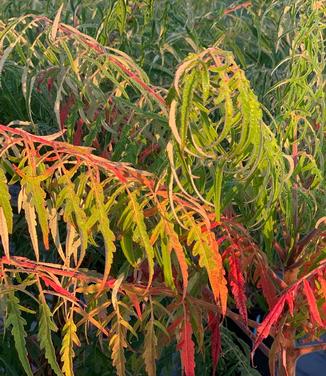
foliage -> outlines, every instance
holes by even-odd
[[[0,7],[0,76],[2,90],[0,96],[0,235],[3,252],[0,261],[1,316],[10,335],[1,330],[0,365],[9,374],[45,375],[122,374],[171,374],[173,367],[188,376],[202,372],[253,375],[259,373],[251,367],[248,346],[227,329],[225,322],[230,319],[253,341],[252,358],[257,348],[269,357],[271,374],[293,374],[295,359],[309,348],[295,347],[295,339],[317,339],[326,327],[325,302],[325,147],[325,56],[323,40],[325,4],[321,1],[277,1],[230,2],[177,0],[135,1],[18,1],[4,0]],[[2,355],[14,344],[21,369],[13,369]],[[251,313],[257,305],[266,315],[261,325],[252,319]],[[274,338],[270,350],[263,341],[269,336]],[[308,349],[325,348],[322,343]]]

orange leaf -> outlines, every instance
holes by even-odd
[[[172,225],[167,221],[164,221],[165,225],[165,229],[168,235],[169,235],[169,239],[171,242],[171,246],[174,250],[176,254],[181,271],[182,276],[183,280],[183,297],[185,298],[188,285],[188,267],[185,256],[183,248],[179,240],[178,236],[175,232]]]
[[[208,238],[212,251],[212,255],[211,253],[212,258],[207,268],[208,275],[215,299],[219,299],[221,306],[221,310],[223,315],[225,315],[227,307],[227,302],[228,290],[226,285],[227,283],[225,277],[224,278],[225,273],[222,258],[219,252],[219,248],[214,233],[210,232],[208,234]]]

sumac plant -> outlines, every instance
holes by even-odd
[[[326,348],[320,339],[326,327],[325,164],[325,57],[323,40],[325,5],[323,1],[220,3],[203,1],[202,10],[195,1],[151,1],[65,2],[34,2],[25,9],[5,0],[0,21],[0,227],[1,249],[0,269],[1,325],[0,365],[7,375],[82,375],[86,374],[149,375],[181,373],[190,376],[201,373],[256,375],[254,353],[259,350],[268,358],[271,375],[295,375],[295,360],[302,354]],[[231,320],[251,343],[251,349],[227,327]],[[257,307],[264,319],[256,320]],[[193,33],[188,26],[197,25]]]

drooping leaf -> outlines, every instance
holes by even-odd
[[[257,330],[257,334],[255,342],[253,346],[252,354],[252,358],[255,351],[262,342],[270,333],[272,327],[278,320],[283,311],[286,300],[286,294],[285,292],[278,300],[274,306],[267,315],[263,321],[259,326]]]
[[[18,354],[19,359],[25,371],[28,376],[32,376],[33,374],[28,358],[26,345],[26,341],[25,339],[27,335],[25,331],[26,321],[21,315],[19,304],[19,299],[11,292],[8,296],[7,303],[8,315],[5,321],[6,329],[10,326],[12,327],[11,331],[14,337],[15,347]]]
[[[35,255],[37,261],[39,261],[39,251],[38,238],[36,228],[37,224],[36,219],[36,215],[34,206],[31,203],[29,198],[26,193],[25,188],[23,186],[19,194],[21,198],[22,202],[22,206],[25,212],[25,216],[29,231],[30,236],[32,243]]]
[[[53,320],[51,311],[46,303],[40,302],[39,308],[40,310],[40,317],[39,324],[38,339],[40,343],[41,350],[44,350],[45,356],[49,363],[53,371],[57,376],[61,376],[63,375],[57,361],[55,351],[54,344],[53,346],[51,331],[56,332],[58,329]]]
[[[132,219],[136,226],[135,228],[136,234],[139,238],[144,248],[146,253],[149,270],[149,274],[148,287],[151,283],[153,278],[154,272],[154,250],[150,242],[144,219],[144,214],[137,200],[135,193],[131,192],[128,196],[130,199],[130,208],[132,212]]]
[[[213,233],[209,231],[205,232],[202,232],[198,225],[191,220],[191,227],[189,231],[187,242],[190,246],[193,242],[193,252],[194,256],[199,256],[199,265],[207,270],[208,275],[215,299],[220,302],[222,313],[225,316],[228,291],[226,286],[227,282],[224,276],[225,273],[221,256],[219,252],[218,244]]]
[[[195,359],[194,361],[195,353],[194,343],[192,337],[193,330],[188,316],[185,314],[180,330],[180,337],[178,343],[178,349],[180,353],[182,368],[186,376],[195,376]]]
[[[277,300],[275,287],[272,282],[264,265],[260,263],[257,267],[258,276],[259,280],[258,285],[262,288],[263,294],[267,302],[270,309],[273,309]]]
[[[105,268],[103,278],[103,286],[106,281],[110,273],[111,267],[113,260],[113,254],[116,249],[114,241],[115,241],[115,236],[110,227],[110,221],[109,221],[104,202],[104,198],[103,189],[101,184],[94,184],[94,194],[96,198],[96,209],[98,216],[98,221],[99,229],[102,235],[104,240],[105,254]]]
[[[53,22],[53,24],[51,32],[51,39],[54,41],[56,37],[58,29],[58,25],[59,25],[61,15],[64,5],[64,3],[62,3],[62,4],[58,10]]]
[[[242,272],[240,262],[240,253],[233,251],[230,256],[229,259],[230,266],[229,279],[232,291],[233,296],[234,296],[237,307],[245,323],[247,324],[248,320],[246,304],[247,301],[245,291],[245,281]]]
[[[38,222],[41,228],[43,236],[43,240],[46,250],[49,246],[48,237],[49,230],[48,223],[48,218],[47,211],[45,205],[45,200],[46,194],[40,185],[40,177],[31,177],[26,175],[22,180],[21,184],[25,191],[26,196],[28,204],[27,205],[31,207],[28,211],[33,211],[37,213],[38,218]]]
[[[152,319],[150,319],[146,325],[144,343],[144,349],[143,356],[145,364],[146,371],[149,376],[156,376],[156,359],[158,358],[157,345],[157,338],[155,333],[154,324]]]
[[[111,351],[111,357],[113,365],[116,369],[117,375],[120,376],[124,376],[126,371],[125,366],[126,359],[125,358],[124,350],[127,346],[126,335],[126,328],[122,324],[117,321],[114,325],[113,329],[114,333],[111,338],[109,344]]]
[[[167,236],[168,237],[169,247],[175,251],[177,257],[181,272],[183,280],[183,297],[187,296],[186,295],[188,283],[188,267],[185,255],[185,252],[177,234],[172,223],[168,219],[168,214],[163,210],[163,215],[164,229]],[[163,209],[161,205],[160,207],[161,211]]]
[[[8,230],[9,233],[12,233],[13,225],[13,215],[10,201],[11,197],[8,189],[7,180],[4,172],[1,167],[0,170],[0,207],[2,208],[4,217],[6,219],[6,223]]]
[[[61,359],[63,363],[62,370],[65,376],[74,376],[73,364],[73,360],[75,356],[74,350],[73,349],[74,345],[80,346],[80,342],[77,333],[77,328],[74,322],[72,317],[69,317],[64,326],[62,331],[63,339],[61,348],[60,352],[61,356]]]
[[[313,321],[321,327],[325,327],[321,319],[318,309],[315,297],[312,289],[308,280],[304,279],[303,282],[303,286],[304,292],[306,296],[311,317],[312,321]]]
[[[213,370],[212,375],[215,375],[221,351],[221,339],[220,330],[219,315],[215,315],[209,311],[208,316],[208,326],[211,332],[211,353],[213,365]]]
[[[5,254],[7,258],[10,258],[9,241],[9,232],[8,230],[7,221],[5,217],[4,212],[2,207],[0,207],[0,237],[4,251]]]

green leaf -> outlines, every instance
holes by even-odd
[[[46,195],[45,191],[41,188],[40,183],[40,177],[36,178],[28,176],[26,176],[22,179],[21,184],[24,188],[25,186],[25,191],[27,196],[27,200],[37,213],[38,218],[38,222],[40,225],[42,231],[44,244],[47,250],[49,246],[48,236],[49,232],[48,219],[48,215],[45,202]]]
[[[8,315],[5,321],[5,327],[8,328],[11,324],[12,328],[11,332],[13,335],[16,349],[21,363],[25,371],[28,376],[34,376],[29,363],[28,356],[26,347],[26,343],[25,339],[27,335],[25,331],[24,326],[27,324],[25,319],[21,315],[19,308],[19,300],[12,292],[8,294],[7,305]]]
[[[145,224],[143,211],[138,203],[137,198],[135,192],[129,192],[130,203],[129,204],[131,210],[133,214],[132,219],[136,225],[135,232],[135,236],[138,237],[140,241],[144,247],[146,253],[149,269],[149,276],[148,285],[151,284],[154,273],[154,250],[150,242],[147,229]]]
[[[102,234],[104,240],[105,254],[105,268],[103,278],[103,282],[106,281],[110,273],[111,267],[113,260],[113,254],[116,250],[115,243],[114,244],[115,239],[115,235],[110,228],[110,221],[109,221],[104,202],[104,197],[103,188],[101,184],[97,183],[98,184],[94,184],[94,193],[96,200],[96,205],[95,209],[98,213],[98,223],[99,229]]]
[[[193,98],[193,93],[195,88],[196,76],[196,70],[194,70],[189,74],[187,76],[186,81],[182,96],[181,115],[181,148],[182,150],[185,145],[186,139],[187,138],[188,122],[190,114],[191,107],[191,103]]]
[[[117,5],[117,10],[116,8],[117,15],[120,34],[124,34],[123,33],[125,29],[126,19],[127,13],[125,0],[118,0]]]
[[[59,366],[57,362],[55,351],[52,340],[51,335],[52,331],[56,332],[58,329],[54,322],[52,318],[52,314],[47,304],[40,302],[39,308],[40,310],[40,316],[38,338],[40,345],[41,349],[45,351],[45,356],[56,375],[61,376],[63,375]]]

